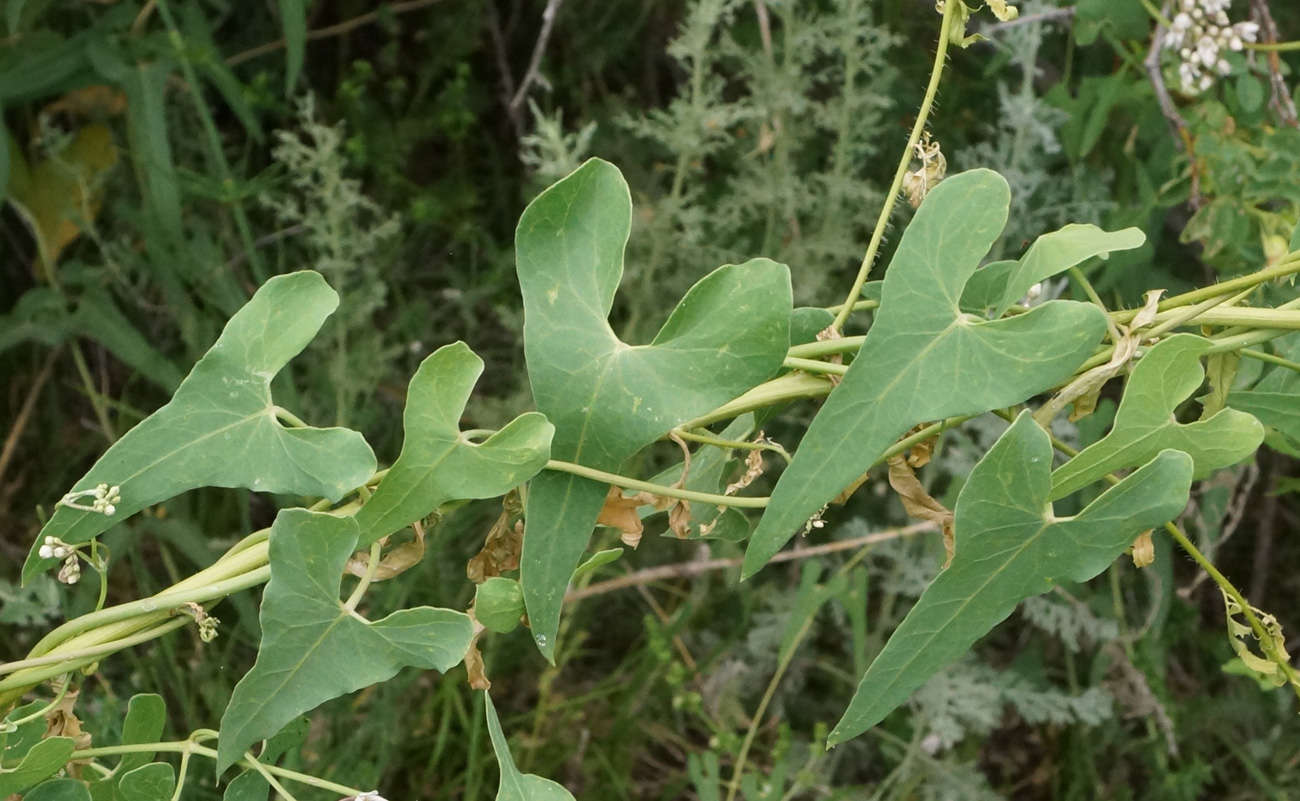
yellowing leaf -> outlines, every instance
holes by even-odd
[[[102,181],[105,174],[116,164],[118,156],[108,128],[99,124],[90,124],[81,128],[65,149],[32,165],[20,191],[15,190],[10,199],[34,234],[42,262],[48,268],[56,264],[63,250],[81,234],[82,226],[92,224],[98,214],[102,198]]]
[[[1225,592],[1221,591],[1225,604],[1226,619],[1232,645],[1239,658],[1249,669],[1279,688],[1291,682],[1300,689],[1300,681],[1296,681],[1293,671],[1291,678],[1274,660],[1254,654],[1245,638],[1250,637],[1258,642],[1258,636],[1248,624],[1237,619],[1244,614],[1242,607]],[[1252,606],[1252,610],[1264,629],[1270,646],[1280,659],[1289,663],[1290,658],[1285,646],[1285,638],[1280,624],[1273,615],[1267,614]]]
[[[988,0],[989,7],[999,21],[1006,22],[1017,19],[1019,15],[1019,10],[1013,6],[1009,5],[1008,0]]]
[[[115,87],[103,84],[95,84],[70,91],[55,101],[45,106],[41,113],[47,116],[58,114],[69,114],[94,118],[120,115],[127,110],[127,99],[125,94]]]

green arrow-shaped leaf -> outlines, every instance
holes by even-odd
[[[40,533],[23,569],[24,581],[57,563],[36,553],[47,535],[71,544],[84,543],[139,510],[193,488],[206,486],[250,488],[257,491],[320,496],[336,500],[371,476],[376,465],[373,453],[361,434],[344,428],[286,428],[277,421],[270,391],[271,379],[309,342],[338,303],[338,296],[316,272],[300,272],[271,278],[229,322],[219,339],[195,366],[169,402],[115,443],[73,488],[86,491],[102,483],[120,487],[120,499],[112,515],[60,506]]]
[[[517,767],[511,754],[490,696],[484,693],[486,716],[490,738],[500,769],[500,778],[496,801],[574,801],[574,797],[563,787],[554,781],[530,774],[524,774]]]
[[[552,450],[557,458],[615,472],[628,457],[680,424],[734,398],[776,373],[788,348],[792,303],[788,268],[765,259],[725,266],[707,275],[687,293],[650,346],[630,346],[618,340],[607,319],[622,272],[632,208],[628,188],[618,169],[606,162],[593,159],[535,199],[524,212],[517,231],[517,262],[525,309],[525,353],[536,406],[557,427]],[[535,638],[544,655],[551,659],[565,587],[587,543],[608,488],[592,480],[546,470],[530,484],[520,576]]]
[[[91,797],[84,783],[74,779],[66,778],[45,782],[27,793],[23,797],[24,801],[90,801]]]
[[[1300,393],[1292,392],[1271,392],[1260,390],[1231,392],[1227,399],[1228,406],[1255,417],[1272,432],[1270,436],[1281,436],[1281,442],[1275,438],[1269,440],[1271,445],[1290,450],[1294,453],[1300,450]]]
[[[71,737],[52,737],[37,742],[25,755],[20,763],[14,769],[0,771],[0,798],[5,798],[23,791],[58,772],[68,761],[75,749],[75,743]]]
[[[781,477],[748,547],[742,572],[745,577],[755,574],[812,515],[863,474],[899,436],[918,423],[1012,406],[1065,380],[1091,353],[1105,329],[1105,317],[1095,305],[1054,300],[1009,319],[986,321],[962,313],[958,307],[963,289],[1005,224],[1009,203],[1009,186],[999,174],[981,168],[948,178],[929,194],[903,236],[882,287],[881,306],[860,352],[811,425],[793,461]]]
[[[439,349],[425,359],[410,382],[404,418],[405,438],[402,452],[373,495],[356,516],[363,547],[422,518],[450,500],[479,499],[502,495],[535,475],[549,459],[550,441],[555,430],[541,413],[530,413],[519,417],[479,445],[463,438],[458,423],[476,382],[483,370],[483,361],[462,342],[458,342]]]
[[[279,513],[273,525],[269,541],[271,577],[264,593],[260,616],[263,638],[255,665],[237,685],[221,722],[217,764],[219,774],[239,759],[253,743],[271,736],[295,717],[333,698],[391,678],[404,666],[444,671],[461,662],[469,646],[473,628],[467,615],[451,610],[422,607],[399,611],[373,623],[348,608],[339,598],[343,571],[360,535],[355,520],[290,508]]]
[[[175,772],[171,765],[164,763],[151,763],[132,770],[121,777],[119,788],[122,797],[134,801],[169,801],[172,797],[176,781]]]
[[[1174,417],[1175,408],[1201,386],[1205,374],[1198,358],[1212,343],[1191,334],[1179,334],[1157,343],[1137,364],[1128,380],[1110,434],[1081,452],[1053,473],[1051,499],[1061,498],[1116,470],[1144,463],[1161,450],[1173,448],[1190,454],[1194,461],[1196,477],[1202,477],[1216,469],[1236,463],[1255,451],[1263,440],[1264,432],[1260,423],[1250,415],[1233,409],[1223,409],[1208,419],[1186,424],[1179,424]]]
[[[1114,232],[1108,232],[1090,224],[1068,224],[1057,231],[1046,234],[1038,238],[1008,272],[1002,294],[992,316],[1000,317],[1035,284],[1049,277],[1056,275],[1095,257],[1107,258],[1112,251],[1130,250],[1140,247],[1147,241],[1141,229],[1129,228]]]
[[[137,694],[128,701],[121,739],[121,745],[139,745],[159,742],[163,734],[166,714],[165,703],[160,695],[153,694]],[[132,752],[124,753],[114,773],[91,783],[89,788],[91,796],[97,801],[104,801],[124,797],[125,791],[122,787],[124,777],[139,767],[148,765],[155,755],[151,752]],[[134,798],[127,793],[126,798]]]
[[[847,711],[828,739],[833,746],[873,727],[943,667],[958,659],[981,637],[1009,615],[1020,601],[1049,591],[1058,582],[1083,582],[1100,573],[1125,550],[1139,533],[1174,518],[1186,505],[1192,476],[1192,458],[1169,449],[1105,493],[1074,518],[1055,518],[1049,508],[1051,448],[1048,435],[1024,412],[974,469],[960,494],[955,511],[956,552],[952,564],[932,582],[864,675]]]
[[[1227,405],[1255,416],[1267,429],[1267,440],[1270,446],[1300,457],[1300,373],[1284,367],[1275,367],[1248,391],[1237,391],[1229,393]],[[1300,356],[1300,343],[1294,341],[1294,337],[1274,341],[1280,356],[1293,360]]]
[[[299,717],[265,742],[257,757],[257,761],[264,765],[273,765],[287,752],[297,750],[306,740],[310,722],[306,717]],[[262,774],[255,769],[251,768],[236,776],[228,785],[223,795],[223,801],[267,801],[271,788]]]

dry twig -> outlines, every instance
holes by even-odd
[[[671,579],[692,577],[719,570],[740,566],[744,562],[742,557],[721,559],[713,559],[680,563],[645,569],[616,578],[594,583],[584,588],[571,590],[565,597],[566,603],[618,590]],[[847,540],[838,541],[780,553],[769,561],[775,563],[819,556],[862,547],[906,536],[938,530],[938,526],[929,522],[924,522],[878,532]]]
[[[555,20],[563,0],[549,0],[542,16],[542,26],[531,57],[527,70],[510,102],[510,108],[517,110],[521,108],[532,85],[540,81],[545,85],[545,79],[540,74],[540,64],[550,38]]]

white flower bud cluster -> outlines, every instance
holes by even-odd
[[[65,559],[71,552],[73,548],[57,538],[51,536],[47,536],[38,551],[38,555],[43,559]]]
[[[1230,65],[1222,55],[1224,50],[1242,51],[1246,42],[1255,42],[1259,32],[1258,23],[1248,21],[1231,24],[1227,15],[1232,0],[1177,0],[1177,12],[1163,40],[1163,48],[1176,52],[1181,61],[1178,69],[1182,91],[1194,94],[1210,89],[1216,76],[1230,73]]]
[[[100,483],[93,489],[67,493],[58,504],[71,508],[99,513],[111,516],[116,513],[116,504],[121,503],[120,486],[110,486],[105,483]],[[91,497],[91,504],[87,505],[77,502],[80,498]]]
[[[47,536],[38,550],[38,555],[44,559],[59,559],[64,560],[58,574],[58,580],[63,583],[71,585],[78,583],[81,576],[81,569],[78,553],[74,547],[53,536]]]

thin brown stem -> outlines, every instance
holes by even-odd
[[[0,486],[3,486],[5,473],[33,411],[42,390],[50,377],[54,363],[62,350],[61,346],[50,351],[27,394],[26,398],[7,435],[0,453]]]
[[[387,14],[396,15],[411,12],[441,2],[441,0],[407,0],[407,2],[392,3],[384,7],[333,25],[309,31],[306,35],[307,40],[316,40],[344,34],[356,28],[376,22]],[[286,47],[286,40],[278,39],[236,54],[226,60],[227,66],[234,66],[249,60],[278,51]]]
[[[743,557],[735,557],[678,563],[645,569],[616,578],[594,583],[585,587],[572,590],[565,596],[565,604],[619,590],[672,579],[693,577],[716,571],[742,566]],[[790,561],[836,553],[899,538],[939,530],[934,523],[924,522],[878,532],[847,540],[837,541],[809,547],[795,551],[783,551],[770,559],[773,563]]]

